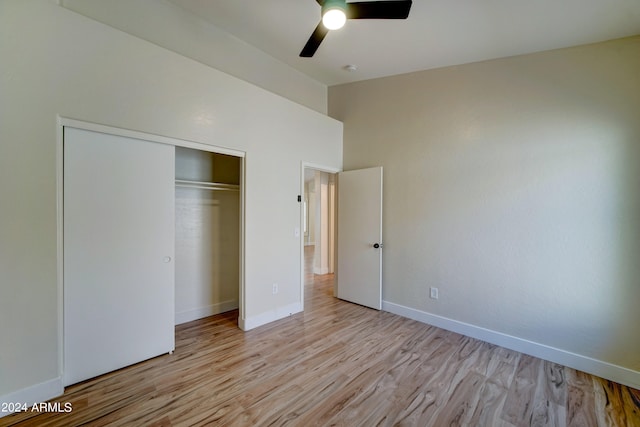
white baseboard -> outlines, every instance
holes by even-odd
[[[329,273],[329,268],[327,267],[322,268],[318,268],[314,267],[314,274],[319,275],[324,275]]]
[[[640,372],[588,357],[509,335],[451,319],[383,300],[382,306],[383,310],[408,318],[500,346],[588,373],[634,388],[640,388]]]
[[[230,300],[202,307],[200,307],[175,313],[175,324],[177,325],[199,319],[217,314],[236,309],[240,306],[238,300]]]
[[[5,403],[15,403],[26,404],[27,407],[31,407],[35,403],[44,402],[62,395],[64,393],[64,389],[61,376],[54,379],[43,382],[2,396],[0,396],[0,404]],[[9,413],[0,411],[0,418],[11,414]]]
[[[302,311],[302,306],[300,302],[296,302],[261,314],[243,319],[241,318],[238,320],[240,329],[246,331],[266,324],[289,316]]]

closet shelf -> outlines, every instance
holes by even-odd
[[[228,184],[212,182],[197,181],[185,180],[181,180],[175,179],[175,186],[178,187],[200,189],[218,191],[239,191],[239,185],[233,184]]]

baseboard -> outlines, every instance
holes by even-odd
[[[230,300],[202,307],[200,307],[175,313],[175,324],[177,325],[199,319],[217,314],[236,309],[240,306],[238,300]]]
[[[329,273],[329,267],[319,268],[314,267],[314,274],[317,275],[324,275]]]
[[[291,304],[254,316],[243,319],[241,317],[238,321],[240,329],[246,331],[289,316],[302,311],[302,306],[300,302],[298,302]]]
[[[64,393],[64,389],[61,376],[54,379],[37,384],[2,396],[0,396],[0,405],[3,403],[16,403],[25,404],[29,407],[36,403],[44,402],[62,395]],[[4,412],[0,411],[0,418],[12,414],[9,412]]]
[[[640,372],[588,357],[527,340],[473,325],[397,304],[383,300],[382,306],[383,310],[408,318],[490,343],[559,364],[616,382],[634,388],[640,388]]]

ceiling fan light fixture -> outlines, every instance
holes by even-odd
[[[412,0],[390,0],[368,1],[359,1],[348,3],[344,0],[315,0],[317,4],[321,5],[321,12],[322,20],[317,25],[315,29],[307,41],[299,55],[300,57],[307,58],[313,57],[321,43],[330,31],[336,29],[341,28],[345,23],[346,19],[407,19],[412,5]]]
[[[322,24],[329,30],[335,30],[343,27],[346,21],[346,0],[325,0],[322,6]]]

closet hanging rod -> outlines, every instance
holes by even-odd
[[[228,184],[212,182],[195,181],[187,180],[175,180],[175,186],[178,187],[200,189],[218,191],[239,191],[239,185],[233,184]]]

